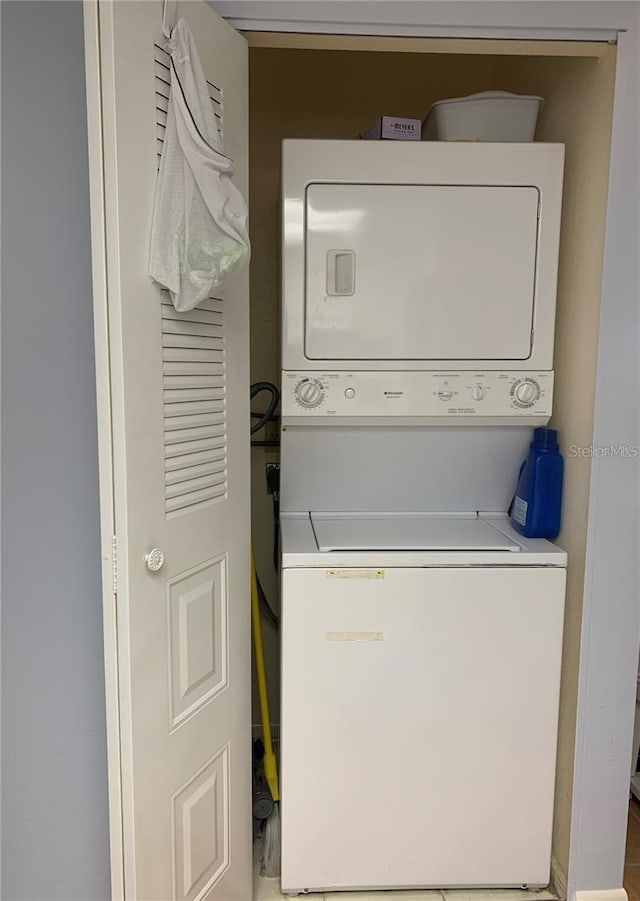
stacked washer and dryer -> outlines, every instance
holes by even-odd
[[[283,144],[283,301],[281,525],[282,539],[282,890],[288,893],[349,889],[543,886],[549,883],[566,563],[566,553],[546,540],[527,540],[510,527],[507,511],[534,426],[546,425],[552,413],[554,329],[564,147],[550,144],[408,143],[295,140]]]

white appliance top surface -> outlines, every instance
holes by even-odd
[[[311,520],[319,550],[324,552],[335,551],[372,550],[403,550],[418,551],[431,550],[454,551],[519,551],[521,546],[493,527],[488,521],[472,516],[455,516],[419,514],[364,514],[356,515],[311,513]]]
[[[340,567],[510,566],[567,566],[567,553],[546,539],[527,539],[515,531],[505,513],[457,514],[393,513],[326,513],[295,512],[281,514],[282,568],[311,567],[331,568]]]

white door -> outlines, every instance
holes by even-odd
[[[283,570],[282,639],[282,887],[287,890],[546,885],[549,881],[565,581],[566,570],[558,567],[485,567],[357,569],[287,569]]]
[[[525,360],[530,357],[536,272],[539,191],[535,187],[451,185],[310,184],[306,191],[306,355],[308,359],[464,360]]]
[[[119,725],[124,892],[126,899],[206,899],[247,901],[251,896],[249,534],[248,289],[247,271],[236,277],[222,293],[191,313],[178,314],[146,273],[156,173],[166,117],[169,72],[162,31],[162,2],[101,3],[95,20],[93,57],[88,40],[89,86],[99,67],[102,141],[91,136],[93,175],[100,156],[104,174],[103,184],[92,183],[95,271],[100,272],[99,218],[95,205],[102,209],[108,305],[108,355],[112,445],[114,530],[117,555],[117,697],[108,681],[108,703],[119,704]],[[246,197],[248,192],[248,69],[246,41],[200,1],[178,3],[177,16],[187,18],[195,35],[223,135],[225,153],[235,161],[237,183]],[[164,552],[164,566],[152,572],[144,558],[155,547]],[[99,363],[99,382],[104,389],[105,369]],[[100,122],[90,104],[89,121]]]

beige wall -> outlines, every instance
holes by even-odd
[[[286,137],[352,138],[383,113],[422,117],[434,100],[491,88],[541,94],[546,99],[536,138],[566,143],[566,167],[558,299],[555,361],[556,377],[554,427],[559,429],[566,465],[563,530],[558,543],[569,552],[569,562],[554,833],[554,858],[566,872],[570,823],[577,684],[590,466],[588,458],[572,458],[568,446],[591,444],[603,242],[615,54],[615,48],[599,46],[594,58],[419,53],[251,48],[250,55],[251,120],[250,125],[250,199],[253,254],[251,267],[252,379],[279,379],[279,225],[280,141]],[[277,580],[271,564],[271,512],[265,489],[265,450],[253,449],[253,523],[258,564],[271,598],[277,603]],[[278,690],[277,639],[268,633],[269,682],[274,699]]]
[[[600,59],[575,60],[542,58],[508,59],[499,62],[509,89],[521,92],[536,92],[550,99],[542,111],[536,138],[566,143],[565,179],[556,325],[554,414],[551,425],[558,429],[565,460],[565,480],[563,500],[563,527],[557,543],[567,551],[569,559],[562,676],[553,853],[563,872],[568,862],[581,622],[590,471],[590,458],[571,457],[570,445],[590,446],[592,438],[595,372],[598,333],[615,61],[615,49],[612,45]]]

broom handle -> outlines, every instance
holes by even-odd
[[[260,617],[256,570],[253,549],[252,545],[251,552],[251,611],[256,663],[256,673],[265,751],[265,773],[274,801],[279,800],[279,794],[272,742],[264,655]]]

